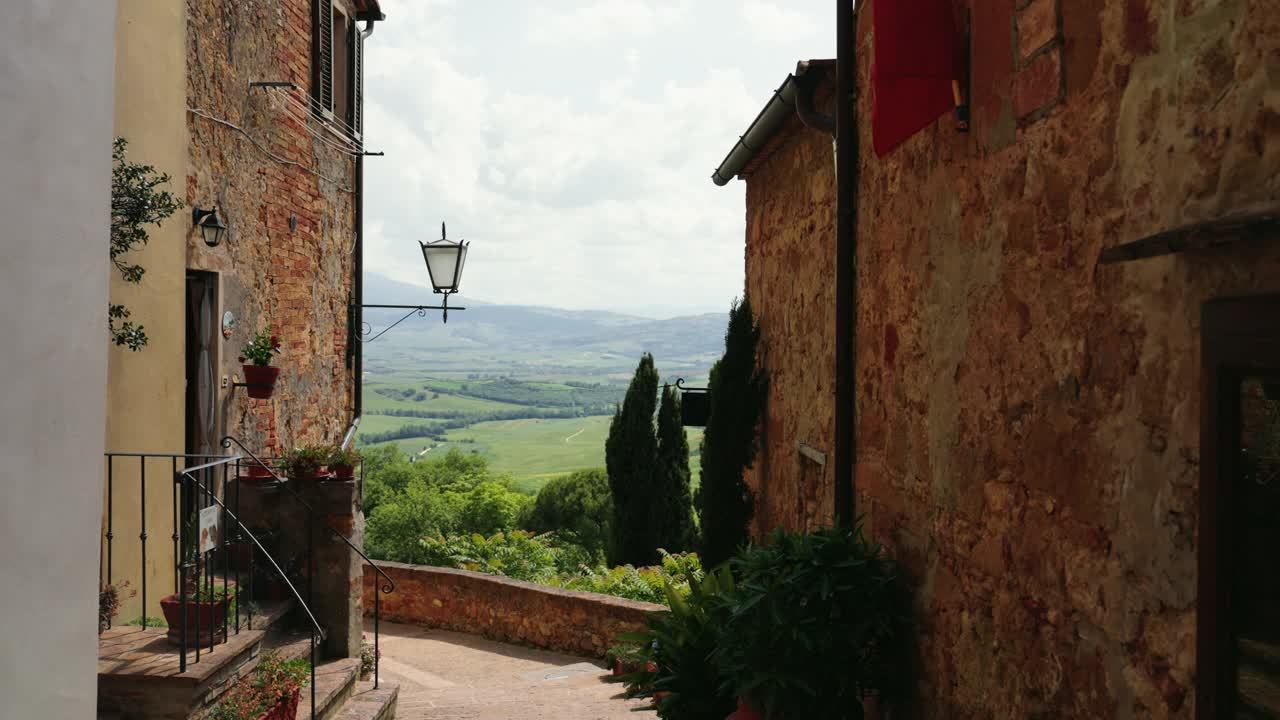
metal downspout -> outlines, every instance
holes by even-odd
[[[837,146],[836,314],[835,323],[836,369],[834,521],[838,526],[852,528],[856,510],[854,465],[856,461],[855,371],[856,365],[854,341],[856,330],[856,215],[859,151],[856,117],[856,16],[853,0],[837,0],[837,82],[836,105]]]
[[[354,222],[356,235],[353,265],[352,296],[348,338],[349,350],[353,359],[352,366],[354,389],[354,402],[352,426],[358,426],[362,415],[363,359],[363,343],[360,342],[359,333],[363,323],[363,253],[364,154],[356,155],[355,182],[355,218]],[[373,34],[375,22],[379,19],[371,16],[366,19],[366,27],[361,33],[361,43]]]

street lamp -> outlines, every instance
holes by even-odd
[[[420,317],[425,317],[428,310],[442,310],[442,321],[447,322],[449,309],[447,296],[457,293],[469,246],[467,241],[450,242],[447,238],[446,226],[442,222],[442,236],[440,240],[426,243],[419,241],[434,293],[445,295],[441,306],[414,305],[355,304],[354,299],[350,307],[352,336],[361,342],[371,342],[416,313]],[[391,309],[408,310],[406,314],[374,335],[371,327],[360,319],[358,332],[355,328],[357,322],[357,309]],[[466,310],[462,306],[453,310]]]
[[[199,228],[204,242],[210,248],[216,247],[220,243],[221,239],[227,228],[220,216],[216,207],[212,209],[204,209],[197,207],[193,207],[192,216],[194,225]]]
[[[445,223],[442,222],[442,239],[428,243],[419,242],[435,294],[446,294],[445,303],[447,306],[447,295],[457,292],[469,245],[466,241],[452,242],[448,241]]]

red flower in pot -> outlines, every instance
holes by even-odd
[[[277,335],[264,332],[257,332],[251,341],[242,347],[241,361],[249,398],[266,399],[271,397],[280,369],[271,365],[274,356],[280,353],[281,344]]]

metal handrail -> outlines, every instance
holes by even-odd
[[[374,632],[375,636],[374,649],[374,689],[380,686],[380,595],[393,593],[396,586],[388,574],[368,557],[363,550],[350,541],[347,537],[326,523],[322,525],[344,543],[381,577],[383,581],[375,583],[374,602]],[[230,450],[233,444],[252,461],[269,473],[279,486],[283,488],[308,511],[308,522],[313,524],[317,513],[311,505],[265,462],[260,459],[239,440],[229,435],[222,439],[221,444],[223,448]],[[312,562],[309,556],[308,563]]]
[[[279,575],[311,622],[312,630],[310,642],[311,704],[311,715],[315,717],[316,687],[316,637],[325,638],[325,633],[309,607],[283,570],[257,538],[239,519],[216,494],[192,475],[192,471],[199,471],[221,466],[225,467],[242,459],[242,455],[224,457],[220,460],[175,472],[175,483],[182,484],[186,478],[199,490],[204,492],[206,499],[212,500],[236,525],[239,532],[250,539]],[[179,673],[185,673],[187,664],[187,605],[186,574],[189,563],[182,557],[178,557],[179,566],[182,619]],[[197,614],[197,661],[199,656],[199,614]],[[188,539],[183,536],[181,546],[186,549]],[[184,524],[180,532],[185,536],[186,529]],[[223,536],[223,546],[226,547],[226,532]],[[213,634],[211,629],[211,648],[213,644]],[[226,579],[224,574],[224,593],[226,588]]]

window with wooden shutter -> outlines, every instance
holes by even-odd
[[[334,99],[333,84],[334,76],[333,11],[332,0],[313,0],[312,96],[319,108],[328,113],[332,113],[334,108]]]
[[[351,116],[349,122],[357,138],[362,137],[363,93],[363,36],[357,24],[352,22],[351,45],[352,68],[351,73]]]

